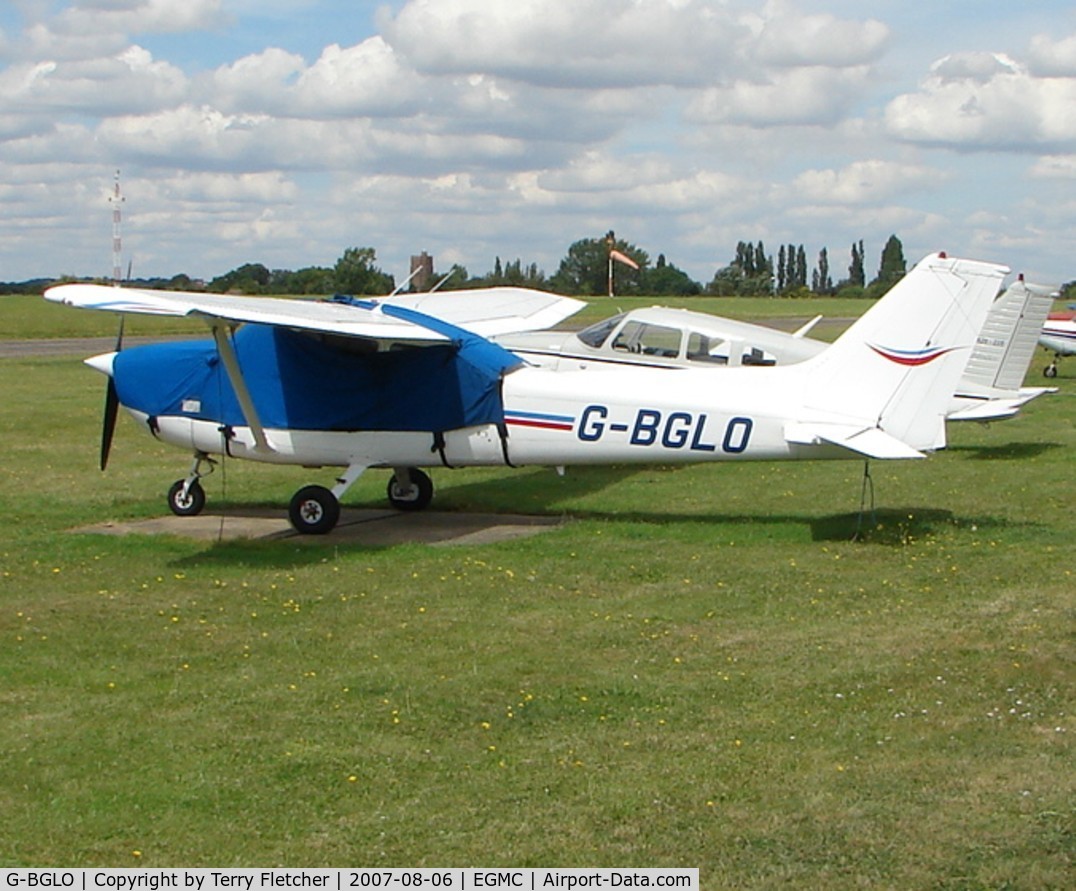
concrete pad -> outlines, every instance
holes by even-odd
[[[451,513],[434,511],[402,512],[386,509],[343,509],[337,527],[327,535],[301,535],[294,530],[283,511],[266,508],[231,508],[189,517],[163,516],[149,519],[97,524],[72,530],[79,533],[118,535],[142,534],[147,535],[166,534],[206,541],[263,540],[285,540],[303,544],[345,543],[371,547],[383,547],[412,542],[440,545],[488,544],[536,534],[559,525],[563,520],[553,517],[501,514]]]

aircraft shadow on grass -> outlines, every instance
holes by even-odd
[[[655,468],[615,467],[576,468],[563,480],[544,468],[521,471],[515,475],[443,487],[443,507],[448,513],[475,512],[552,516],[567,515],[575,519],[662,525],[688,524],[714,526],[775,527],[793,525],[809,528],[812,541],[851,541],[890,546],[903,546],[946,530],[974,528],[985,531],[1025,525],[990,516],[959,516],[950,510],[919,506],[885,507],[819,516],[810,512],[750,513],[724,512],[691,512],[655,509],[619,510],[569,506],[578,497],[597,494],[636,475],[653,472]],[[264,566],[281,567],[324,562],[324,547],[297,546],[293,539],[279,539],[272,542],[241,540],[218,540],[202,552],[176,561],[176,565],[232,564],[250,561]],[[377,552],[399,546],[395,544],[372,543],[331,534],[317,542],[339,550]],[[257,505],[223,507],[225,513],[241,515]],[[685,468],[669,467],[660,472],[675,473]]]
[[[960,445],[949,445],[946,450],[952,452],[963,455],[973,460],[1019,460],[1037,457],[1057,449],[1064,447],[1062,443],[1054,442],[1031,442],[1023,441],[990,446]]]
[[[620,467],[575,468],[566,479],[551,479],[547,470],[537,470],[512,477],[471,483],[445,490],[446,500],[451,492],[452,501],[472,509],[477,505],[491,505],[481,509],[502,510],[510,493],[519,495],[512,482],[520,479],[524,496],[516,500],[518,512],[554,515],[567,512],[572,518],[656,524],[749,525],[794,525],[809,526],[814,541],[845,541],[856,540],[877,544],[902,545],[947,529],[974,527],[983,531],[1020,525],[1000,518],[984,516],[961,517],[949,510],[918,506],[886,507],[821,516],[810,513],[778,513],[682,512],[642,508],[626,511],[584,507],[566,507],[567,502],[580,496],[598,493],[637,474],[653,472],[654,468]],[[1023,457],[1024,444],[1015,444],[1003,455],[991,455],[987,457]],[[683,467],[660,468],[661,473],[675,473],[689,469]],[[1044,450],[1054,446],[1045,443]]]
[[[889,507],[817,518],[810,521],[813,541],[844,541],[853,540],[870,544],[901,546],[930,537],[946,530],[966,529],[987,532],[994,530],[1038,525],[1014,522],[996,517],[978,517],[959,516],[949,509],[914,507]]]

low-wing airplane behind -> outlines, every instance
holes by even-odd
[[[658,368],[762,366],[799,362],[817,355],[829,345],[805,336],[822,317],[817,316],[792,334],[766,326],[716,316],[687,309],[651,306],[631,310],[597,322],[578,332],[552,330],[495,336],[494,340],[538,366],[561,370],[611,370],[627,365],[640,365]]]
[[[534,368],[482,335],[544,324],[501,306],[499,324],[490,324],[479,303],[449,294],[409,306],[386,301],[317,302],[151,292],[90,285],[63,285],[45,292],[50,301],[99,310],[200,317],[212,332],[212,340],[153,344],[97,356],[86,362],[110,376],[102,457],[107,457],[109,406],[122,405],[152,436],[194,452],[190,472],[170,488],[169,505],[175,514],[197,514],[206,501],[199,477],[213,454],[273,463],[344,468],[331,489],[316,484],[300,489],[290,502],[289,518],[299,532],[324,534],[338,522],[341,497],[367,468],[392,468],[388,497],[401,510],[427,506],[434,488],[423,467],[617,464],[842,458],[905,459],[945,447],[945,412],[1006,269],[1001,265],[930,255],[821,354],[792,367],[685,370],[671,387],[668,372],[636,366],[600,374]],[[436,317],[452,299],[460,299],[453,324]],[[502,296],[505,304],[539,299],[518,291]],[[559,308],[536,315],[571,312],[552,295],[541,295]]]
[[[718,367],[787,365],[801,362],[823,352],[829,344],[805,336],[822,317],[818,315],[794,333],[690,310],[654,306],[630,310],[596,323],[576,333],[555,330],[502,335],[492,339],[536,365],[557,370],[610,370],[632,365],[671,369]],[[994,302],[976,341],[947,414],[950,420],[997,420],[1014,416],[1022,405],[1051,389],[1021,387],[1053,298],[1054,290],[1025,283],[1021,277]]]
[[[1076,354],[1076,312],[1059,313],[1051,313],[1044,325],[1038,343],[1054,354],[1054,359],[1044,370],[1044,376],[1048,378],[1056,378],[1058,371],[1058,363],[1063,356]]]

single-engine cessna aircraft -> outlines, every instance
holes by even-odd
[[[1058,372],[1058,363],[1063,356],[1076,354],[1076,312],[1050,314],[1043,327],[1039,343],[1048,350],[1054,352],[1054,359],[1044,370],[1044,376],[1051,378],[1056,377]]]
[[[677,373],[632,366],[601,374],[529,368],[518,356],[484,337],[498,328],[482,315],[513,316],[501,330],[523,329],[519,312],[479,312],[476,300],[461,298],[455,325],[435,316],[454,295],[399,306],[394,300],[299,301],[142,291],[90,285],[62,285],[45,292],[50,301],[99,310],[200,317],[213,332],[211,340],[144,345],[86,360],[110,377],[102,455],[106,457],[115,405],[122,405],[152,436],[194,452],[190,471],[168,494],[175,514],[197,514],[206,500],[198,478],[214,453],[272,463],[343,468],[333,487],[306,486],[292,498],[288,517],[299,532],[326,533],[337,523],[341,497],[368,467],[392,468],[388,498],[397,508],[416,509],[428,505],[434,487],[422,467],[566,465],[842,458],[908,459],[945,446],[945,411],[1007,268],[937,254],[928,256],[824,352],[795,366],[687,370]],[[528,298],[517,290],[507,302]]]
[[[818,315],[794,333],[685,309],[656,306],[634,309],[596,323],[576,333],[554,330],[501,335],[492,339],[535,365],[558,370],[613,370],[630,364],[658,368],[682,368],[786,365],[801,362],[824,351],[829,344],[805,336],[822,317]],[[1022,405],[1052,389],[1021,387],[1054,297],[1054,289],[1027,284],[1020,277],[994,302],[968,361],[947,414],[949,420],[998,420],[1014,416]]]

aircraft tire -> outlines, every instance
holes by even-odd
[[[417,511],[426,508],[432,500],[434,487],[431,478],[424,472],[416,468],[409,468],[409,474],[411,482],[410,491],[404,492],[400,487],[395,474],[390,478],[387,488],[387,496],[391,506],[397,510],[410,511]]]
[[[293,497],[289,506],[289,519],[293,527],[301,534],[326,534],[332,530],[338,522],[340,514],[340,503],[330,489],[316,485],[301,488]]]
[[[188,488],[186,497],[183,496],[183,488],[186,481],[181,479],[172,484],[168,492],[168,505],[172,513],[178,516],[194,516],[200,514],[206,505],[206,496],[203,488],[197,480],[193,481]]]
[[[1045,378],[1051,379],[1056,377],[1058,372],[1056,364],[1050,364],[1044,369],[1043,373]]]

